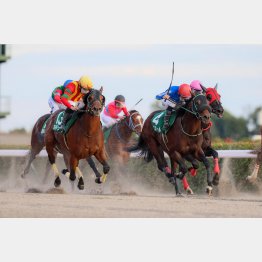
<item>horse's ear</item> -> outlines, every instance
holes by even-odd
[[[214,88],[217,90],[218,86],[218,84],[217,82]]]
[[[204,87],[200,82],[200,85],[203,91],[206,92],[207,91],[206,87]]]
[[[103,93],[103,87],[102,85],[99,91],[102,93]]]

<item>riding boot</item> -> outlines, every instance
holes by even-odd
[[[104,133],[110,128],[105,126],[104,126],[103,129],[103,133]]]
[[[169,106],[166,111],[166,113],[164,117],[164,125],[163,127],[166,131],[169,127],[169,121],[172,114],[172,107],[170,111],[170,109]]]
[[[65,129],[67,121],[71,118],[73,112],[74,111],[70,109],[66,109],[64,115],[61,128],[62,128],[62,133],[65,133],[66,130]]]

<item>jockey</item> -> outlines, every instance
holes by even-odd
[[[51,109],[51,114],[60,109],[66,109],[66,107],[62,102],[61,100],[61,96],[64,92],[65,88],[67,85],[68,84],[74,80],[68,80],[61,86],[59,86],[54,89],[51,95],[51,96],[48,101],[49,105]]]
[[[192,92],[192,93],[194,96],[198,94],[202,94],[203,92],[203,90],[201,86],[201,82],[198,80],[193,80],[190,85]]]
[[[187,84],[182,84],[179,86],[171,86],[170,91],[166,90],[166,91],[156,96],[157,101],[158,100],[162,100],[162,105],[167,106],[166,111],[166,113],[164,119],[164,128],[167,129],[169,128],[169,120],[172,114],[172,112],[176,111],[186,104],[186,100],[187,102],[192,96],[192,92],[190,86]]]
[[[105,107],[101,115],[101,118],[103,122],[105,127],[104,131],[114,124],[117,123],[118,120],[122,118],[123,117],[118,115],[122,112],[123,112],[125,116],[129,116],[129,112],[127,110],[125,103],[125,97],[122,95],[117,95],[113,101],[106,106]]]
[[[84,75],[78,80],[80,81],[73,81],[68,84],[67,85],[62,96],[61,97],[61,101],[66,107],[65,113],[63,119],[62,125],[62,129],[65,130],[65,125],[68,120],[72,115],[73,113],[79,109],[79,102],[85,94],[89,93],[92,90],[93,84],[90,78],[89,77]]]

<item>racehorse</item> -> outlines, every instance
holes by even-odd
[[[46,151],[47,151],[49,160],[55,175],[55,180],[54,184],[57,188],[61,183],[60,174],[55,163],[57,151],[63,154],[66,166],[70,172],[69,179],[73,182],[76,178],[76,173],[78,177],[78,188],[83,191],[84,185],[83,175],[79,168],[78,169],[79,160],[88,158],[93,155],[94,155],[103,166],[103,175],[95,180],[99,183],[104,183],[110,168],[107,162],[107,158],[104,145],[104,141],[102,129],[100,121],[100,114],[103,108],[105,101],[105,99],[101,92],[101,91],[93,89],[90,93],[84,96],[83,101],[85,105],[83,110],[79,110],[81,114],[75,123],[65,135],[62,134],[53,130],[53,126],[56,120],[57,116],[62,110],[59,110],[52,114],[46,125],[45,140]]]
[[[21,175],[22,178],[25,178],[27,174],[28,174],[32,163],[35,158],[45,146],[44,137],[44,132],[43,134],[41,133],[44,123],[49,120],[47,119],[52,115],[50,114],[46,114],[42,116],[36,121],[36,122],[32,130],[31,139],[31,147],[27,155],[26,166]],[[47,160],[44,179],[43,182],[45,183],[46,180],[50,171],[51,167],[49,160]],[[93,161],[90,156],[90,158],[86,159],[90,166],[92,167]],[[96,178],[98,178],[102,175],[98,172],[96,172]],[[64,169],[63,172],[66,172],[66,169]]]
[[[36,122],[32,130],[31,139],[31,146],[27,156],[25,169],[23,171],[21,175],[22,178],[25,178],[27,174],[28,174],[32,163],[36,157],[45,146],[44,135],[44,133],[41,133],[43,126],[44,125],[46,121],[48,121],[51,114],[46,114],[42,116],[36,121]],[[45,183],[47,179],[49,173],[51,169],[51,165],[48,159],[47,160],[43,182]],[[93,163],[94,163],[91,157],[86,159],[89,164],[93,169],[94,171],[96,170],[95,175],[96,173],[96,182],[99,182],[99,177],[100,179],[101,175],[97,170],[92,167]],[[63,173],[66,173],[67,169],[63,169]]]
[[[214,175],[213,179],[212,184],[217,186],[219,184],[219,180],[220,176],[219,177],[220,170],[218,162],[218,152],[212,148],[211,141],[211,133],[210,129],[212,125],[211,121],[208,125],[202,124],[202,129],[204,141],[203,139],[202,149],[207,157],[212,156],[214,160]],[[211,87],[207,88],[202,85],[201,86],[206,96],[212,111],[218,118],[222,118],[223,116],[224,108],[223,110],[222,104],[220,100],[221,96],[220,95],[217,91],[217,83],[214,88]],[[189,185],[185,176],[182,180],[184,188],[189,194],[193,194],[193,192]],[[197,171],[193,168],[190,168],[190,175],[195,176]]]
[[[143,125],[143,119],[140,113],[135,110],[128,111],[130,116],[124,117],[111,127],[110,133],[105,144],[107,153],[108,153],[109,157],[113,162],[118,164],[118,167],[122,168],[129,161],[130,153],[125,150],[127,146],[131,141],[133,133],[135,133],[139,136],[141,134]],[[92,158],[88,158],[88,162],[90,166],[97,175],[98,171],[96,168],[95,163],[91,163]]]
[[[256,181],[259,170],[262,160],[262,127],[260,128],[261,138],[261,145],[260,150],[257,151],[256,163],[253,171],[251,175],[249,175],[246,179],[251,182],[255,182]]]
[[[210,121],[211,111],[210,107],[205,96],[200,94],[192,98],[190,102],[186,106],[181,109],[185,112],[179,113],[174,123],[166,134],[155,132],[150,121],[158,111],[151,113],[145,122],[137,145],[133,147],[128,148],[128,152],[141,151],[140,154],[145,156],[145,161],[150,162],[155,157],[160,171],[164,172],[169,180],[175,187],[176,195],[181,195],[177,185],[175,170],[176,164],[179,164],[180,172],[178,176],[181,180],[187,172],[187,168],[185,162],[185,157],[191,161],[194,168],[198,168],[198,164],[196,160],[203,162],[207,171],[207,193],[212,194],[212,183],[209,163],[201,147],[203,142],[202,128],[201,124],[209,124]],[[165,159],[163,150],[167,153],[170,159],[171,165],[171,171]]]

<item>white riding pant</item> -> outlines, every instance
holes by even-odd
[[[49,105],[51,109],[51,114],[60,109],[64,109],[68,108],[63,104],[61,103],[57,103],[57,102],[53,100],[52,96],[51,96],[48,101]],[[77,102],[69,100],[70,101],[68,101],[71,105],[76,106],[79,108],[83,108],[84,106],[84,105],[83,101],[77,101]]]
[[[106,115],[105,113],[104,115],[104,110],[101,114],[101,118],[103,125],[104,126],[108,128],[118,122],[118,119],[116,119]]]
[[[162,101],[162,105],[163,105],[165,109],[169,106],[173,108],[177,105],[176,104],[175,102],[171,102],[171,101],[167,99],[168,100],[163,99]]]

